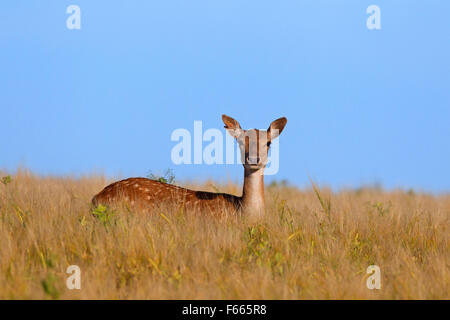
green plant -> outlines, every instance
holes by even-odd
[[[150,170],[150,172],[147,176],[149,179],[161,182],[163,183],[172,184],[175,182],[175,176],[172,169],[169,168],[164,172],[162,176],[157,174],[153,174]]]
[[[115,211],[110,209],[109,208],[101,204],[92,210],[92,214],[97,218],[98,218],[100,222],[102,222],[106,227],[106,225],[110,225],[114,216],[115,216]]]
[[[46,278],[42,279],[41,282],[42,287],[46,295],[50,297],[52,299],[59,299],[60,293],[56,286],[56,284],[57,280],[54,274],[50,272],[50,273],[47,274]]]
[[[248,227],[246,234],[247,246],[247,250],[249,255],[257,258],[262,256],[266,251],[270,249],[269,235],[266,228],[262,224],[254,227]]]
[[[12,180],[10,175],[9,175],[2,177],[1,182],[6,186],[7,184],[11,183]]]
[[[384,216],[385,214],[389,213],[390,208],[390,204],[389,203],[387,207],[384,206],[382,202],[375,202],[372,206],[380,216]]]

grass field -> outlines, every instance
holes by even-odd
[[[375,189],[364,189],[334,193],[327,189],[301,190],[284,186],[271,186],[266,188],[267,215],[259,223],[233,217],[219,219],[175,210],[145,215],[126,211],[114,212],[98,210],[94,217],[90,203],[91,197],[110,182],[98,175],[80,178],[40,177],[25,171],[20,171],[0,183],[0,299],[446,299],[450,299],[449,266],[449,235],[450,195],[436,196],[399,191],[387,192]],[[66,270],[69,265],[78,265],[81,269],[81,290],[66,289]],[[368,265],[378,265],[381,270],[381,290],[369,290],[366,285]],[[240,186],[230,184],[214,186],[206,184],[193,187],[205,190],[217,190],[240,194]],[[0,172],[0,178],[8,174]]]

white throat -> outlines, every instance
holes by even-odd
[[[265,211],[264,188],[264,183],[263,179],[264,175],[264,168],[259,169],[255,170],[245,168],[244,175],[244,182],[242,198],[242,204],[244,212],[250,216],[254,217],[258,217],[263,216]]]

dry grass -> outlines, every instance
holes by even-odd
[[[449,299],[449,254],[448,221],[450,213],[450,196],[434,196],[423,194],[366,190],[332,193],[328,190],[300,190],[283,187],[271,187],[266,189],[267,216],[257,224],[233,218],[219,220],[208,217],[200,217],[178,211],[156,213],[150,216],[124,212],[109,216],[102,221],[91,214],[90,198],[108,183],[102,177],[68,178],[38,177],[24,171],[13,176],[10,183],[0,185],[0,298],[9,299],[231,299]],[[382,274],[382,290],[372,290],[366,288],[366,268],[373,264],[380,266]],[[67,267],[73,264],[81,267],[82,290],[69,290],[65,287]],[[220,186],[221,191],[239,192],[235,185]]]

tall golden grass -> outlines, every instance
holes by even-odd
[[[22,170],[0,185],[0,299],[449,299],[449,236],[450,195],[437,196],[398,191],[388,192],[372,189],[333,193],[326,189],[299,190],[294,187],[266,187],[267,215],[258,222],[232,217],[219,219],[175,210],[144,215],[127,211],[116,212],[103,219],[93,216],[90,198],[109,182],[99,175],[78,178],[40,177]],[[69,265],[78,265],[81,269],[81,290],[66,289],[66,270]],[[381,268],[381,290],[368,290],[366,268],[374,264]],[[230,184],[217,187],[221,191],[239,194],[239,186]],[[197,189],[212,189],[209,185],[201,186]]]

